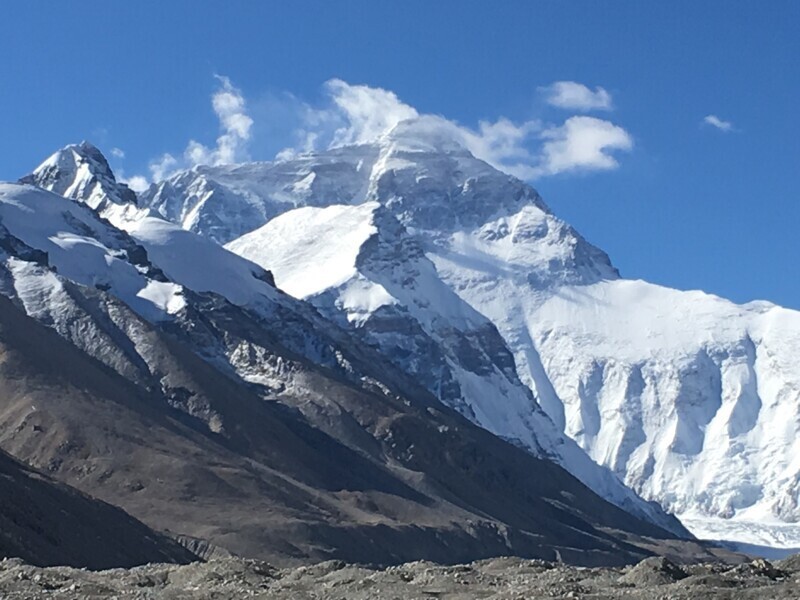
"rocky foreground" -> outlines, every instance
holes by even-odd
[[[497,558],[455,566],[442,566],[427,562],[417,562],[381,569],[333,561],[305,567],[277,569],[264,562],[231,558],[187,565],[154,564],[130,569],[116,569],[98,572],[62,567],[41,568],[28,565],[17,559],[7,559],[0,562],[0,598],[143,598],[220,599],[249,597],[285,599],[311,598],[316,599],[461,599],[486,598],[509,599],[552,598],[679,600],[692,598],[735,599],[757,598],[761,600],[800,597],[800,557],[792,557],[774,565],[762,559],[734,566],[716,563],[680,566],[662,558],[650,558],[628,568],[578,568],[540,561],[514,558]]]

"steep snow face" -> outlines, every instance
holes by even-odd
[[[281,289],[298,298],[306,298],[315,296],[331,288],[338,288],[357,276],[357,261],[362,245],[378,231],[372,221],[372,216],[378,205],[373,203],[354,207],[337,205],[322,209],[307,207],[294,210],[275,218],[267,225],[234,241],[226,246],[231,251],[261,265],[270,264],[269,270],[279,277]],[[366,284],[362,297],[353,309],[360,305],[368,312],[372,312],[379,307],[392,301],[391,296],[379,286]]]
[[[179,224],[185,229],[198,233],[224,244],[256,228],[281,213],[300,206],[324,206],[337,203],[350,203],[364,196],[372,165],[377,158],[378,149],[371,146],[340,149],[324,156],[307,157],[281,163],[258,163],[214,167],[199,166],[171,177],[163,182],[155,184],[140,197],[140,204],[151,208],[165,218]]]
[[[277,279],[280,288],[296,297],[303,298],[315,297],[331,289],[336,289],[348,320],[359,322],[384,306],[401,305],[426,327],[434,328],[436,319],[446,320],[449,324],[462,330],[478,328],[489,324],[488,320],[464,302],[448,287],[440,281],[434,267],[426,257],[419,244],[391,214],[377,202],[367,202],[360,205],[334,205],[324,208],[303,207],[284,213],[257,230],[239,238],[226,246],[229,250],[269,269]]]
[[[30,175],[23,179],[21,183],[31,183],[60,195],[82,201],[95,209],[107,207],[111,203],[136,205],[136,194],[125,185],[117,182],[105,158],[99,150],[88,142],[83,143],[68,146],[55,153],[46,160]]]
[[[128,236],[98,219],[94,213],[86,207],[35,187],[0,183],[0,226],[5,234],[44,254],[47,264],[69,279],[87,286],[109,291],[126,302],[141,315],[152,320],[167,318],[184,307],[182,287],[166,280],[161,272],[150,264],[143,249]]]
[[[275,275],[278,286],[296,297],[311,301],[324,315],[354,329],[428,387],[439,399],[486,426],[505,410],[504,420],[514,424],[526,419],[538,408],[529,391],[516,377],[512,358],[494,327],[439,280],[435,269],[415,239],[379,203],[369,202],[358,206],[305,207],[284,213],[261,228],[229,244],[229,249],[269,269]],[[531,447],[539,450],[529,424],[518,428]],[[495,410],[486,411],[482,403],[495,405]],[[498,427],[506,434],[509,425]]]
[[[233,303],[241,306],[264,300],[277,301],[279,297],[271,274],[253,263],[223,249],[214,242],[185,230],[173,223],[147,215],[141,215],[136,219],[112,218],[112,223],[126,232],[146,249],[151,260],[160,267],[168,278],[197,292],[211,292],[225,297]]]
[[[578,446],[557,429],[518,377],[511,354],[494,326],[443,283],[417,240],[378,202],[367,202],[360,205],[334,205],[324,208],[306,207],[288,211],[256,230],[232,242],[226,247],[272,271],[278,286],[295,296],[310,301],[326,316],[351,328],[430,390],[436,397],[486,429],[526,447],[535,454],[554,459],[609,499],[646,519],[675,528],[655,507],[642,502],[608,471],[592,462]]]
[[[798,520],[800,369],[792,358],[800,341],[800,314],[762,302],[742,306],[699,292],[681,292],[637,281],[614,280],[576,286],[561,286],[549,293],[531,292],[529,280],[511,278],[492,288],[481,284],[483,273],[465,270],[457,255],[444,253],[434,258],[441,274],[472,304],[497,323],[522,367],[522,377],[536,389],[548,414],[599,463],[608,466],[644,497],[654,499],[681,516],[730,518],[764,522]]]
[[[379,203],[414,236],[436,268],[437,276],[467,303],[495,325],[514,354],[517,370],[552,420],[597,460],[645,496],[694,519],[744,520],[749,523],[792,522],[800,518],[800,468],[797,442],[800,424],[800,379],[795,358],[799,348],[797,313],[762,303],[741,306],[697,292],[679,292],[640,282],[621,280],[605,254],[552,214],[530,187],[497,171],[440,139],[425,137],[411,121],[400,126],[377,144],[339,149],[282,162],[200,170],[209,184],[258,208],[255,219],[229,226],[214,238],[225,242],[295,207]],[[177,188],[179,180],[199,180],[198,172],[185,172],[153,188],[141,200],[166,215],[189,213],[193,207],[210,218],[223,211],[223,202],[200,204]],[[208,234],[200,220],[177,220],[184,228]],[[271,258],[280,269],[280,255]],[[295,270],[291,278],[303,280]]]

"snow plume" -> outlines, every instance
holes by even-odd
[[[398,127],[406,131],[402,141],[407,144],[412,141],[419,147],[437,150],[464,147],[476,156],[505,171],[524,178],[529,175],[526,163],[533,159],[527,146],[534,133],[541,128],[537,120],[516,124],[504,117],[496,121],[481,121],[476,128],[469,128],[439,116],[421,114],[413,107],[401,101],[395,93],[384,89],[362,85],[352,85],[338,79],[333,79],[324,84],[325,102],[317,107],[302,102],[299,109],[301,125],[295,133],[297,144],[281,151],[276,158],[288,159],[300,152],[329,149],[345,145],[375,142],[397,133]]]
[[[419,114],[414,108],[404,103],[392,91],[361,85],[351,85],[339,79],[332,79],[324,84],[325,100],[322,106],[312,106],[290,94],[285,97],[289,103],[296,105],[293,109],[298,114],[299,126],[294,132],[296,143],[278,153],[277,159],[288,159],[299,153],[332,148],[347,145],[375,142],[393,129],[401,122],[418,118]]]
[[[374,88],[363,85],[350,85],[338,79],[333,79],[324,84],[332,101],[341,112],[346,124],[335,131],[332,145],[340,145],[370,142],[380,137],[404,120],[413,119],[419,116],[414,108],[400,101],[395,93],[379,88]]]
[[[181,169],[202,164],[218,165],[240,162],[248,159],[247,145],[250,139],[253,120],[248,113],[245,99],[241,91],[233,85],[228,76],[214,75],[220,84],[211,97],[213,109],[219,121],[220,134],[213,149],[193,139],[189,141],[182,157],[178,159],[170,153],[166,153],[150,162],[148,166],[150,177],[135,175],[126,180],[128,185],[138,191],[146,189],[148,180],[155,182],[161,181]]]
[[[479,122],[476,127],[468,127],[440,116],[421,114],[390,91],[365,85],[352,85],[335,78],[324,85],[325,101],[317,107],[298,101],[301,126],[295,131],[296,144],[278,153],[277,160],[287,159],[299,153],[327,149],[344,145],[374,142],[386,138],[401,129],[409,131],[418,145],[440,149],[458,146],[467,149],[474,155],[501,170],[525,180],[572,171],[607,170],[617,168],[618,162],[609,152],[630,150],[633,145],[632,138],[622,127],[601,119],[581,116],[570,117],[561,125],[544,125],[537,119],[516,122],[504,117]],[[602,87],[593,92],[584,86],[574,85],[585,88],[595,104],[610,107],[610,96]]]
[[[209,148],[194,140],[190,141],[184,153],[186,160],[194,165],[199,164],[210,164],[214,165],[234,163],[246,159],[246,145],[250,138],[250,131],[253,124],[252,118],[247,114],[245,100],[240,90],[234,87],[228,77],[215,75],[222,86],[212,95],[212,105],[220,123],[221,132],[215,148]]]

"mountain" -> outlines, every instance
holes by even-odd
[[[552,213],[532,188],[472,157],[425,118],[403,122],[375,143],[343,147],[279,162],[192,168],[156,184],[139,197],[139,204],[190,230],[246,253],[278,273],[288,274],[285,241],[259,251],[256,230],[276,217],[290,219],[294,209],[358,206],[374,201],[403,226],[436,270],[435,298],[439,298],[442,283],[496,327],[514,358],[518,379],[528,387],[551,420],[595,460],[644,497],[680,515],[697,533],[797,546],[800,534],[793,524],[800,516],[800,466],[798,462],[800,371],[794,358],[800,347],[800,314],[765,302],[738,305],[699,291],[684,292],[621,278],[607,256]],[[508,422],[492,411],[482,422],[496,421],[492,431],[510,439],[524,439],[519,422]],[[354,313],[346,307],[340,282],[328,279],[339,299],[318,299],[338,307],[344,318]],[[428,302],[432,313],[441,308],[434,298],[417,295],[405,308]],[[327,236],[344,240],[357,232],[341,230]],[[302,279],[300,270],[288,275],[283,285]],[[392,236],[393,223],[374,226]],[[350,323],[355,329],[366,320],[366,312]],[[343,249],[342,260],[352,262],[352,249]],[[295,290],[300,296],[320,290]]]
[[[112,203],[120,205],[136,204],[136,194],[124,184],[116,181],[106,159],[100,151],[87,141],[76,145],[71,145],[56,153],[43,163],[30,175],[22,179],[21,183],[33,183],[63,196],[79,199],[93,208],[105,208]]]
[[[136,216],[127,233],[110,222],[121,214],[112,206],[91,207],[29,185],[0,184],[0,308],[19,313],[27,343],[37,352],[19,363],[33,370],[30,374],[0,373],[7,390],[0,405],[0,448],[53,476],[124,510],[156,529],[192,539],[192,546],[212,554],[215,547],[284,564],[338,558],[354,561],[392,563],[423,558],[450,563],[485,556],[513,554],[589,564],[629,562],[656,551],[708,555],[705,549],[605,502],[559,466],[496,437],[445,406],[369,344],[320,315],[311,305],[280,292],[264,269],[199,236],[132,206],[123,208]],[[232,300],[214,291],[227,287]]]
[[[257,230],[227,244],[227,248],[261,265],[268,265],[279,287],[298,298],[308,300],[326,316],[353,330],[426,388],[442,402],[479,425],[538,455],[555,460],[601,495],[629,511],[667,527],[674,527],[655,507],[643,503],[606,470],[598,467],[571,439],[565,438],[537,403],[530,389],[518,378],[513,356],[494,325],[453,292],[441,279],[419,243],[384,207],[374,201],[354,206],[332,205],[325,208],[306,207],[288,211]]]
[[[328,319],[347,329],[355,325],[355,333],[409,378],[474,422],[538,455],[555,460],[608,500],[646,520],[682,535],[686,531],[655,504],[646,503],[624,486],[610,471],[597,465],[574,442],[557,430],[515,373],[514,360],[495,326],[442,283],[419,243],[389,212],[374,203],[358,207],[331,207],[314,220],[312,207],[280,216],[277,235],[284,242],[268,244],[292,257],[301,245],[315,250],[293,266],[300,281],[318,281],[317,289],[303,295],[292,289],[293,296],[309,300]],[[137,208],[108,201],[99,212],[141,244],[173,282],[196,290],[213,292],[273,323],[282,344],[317,364],[325,365],[356,381],[365,376],[385,382],[391,370],[374,368],[374,359],[343,354],[337,347],[352,348],[352,343],[342,338],[343,330],[309,311],[308,306],[274,290],[266,275],[252,276],[260,268],[224,250],[212,241],[153,216],[154,208]],[[220,353],[245,380],[270,385],[270,377],[256,359],[241,360],[242,353],[234,347]],[[326,287],[320,273],[334,274],[352,264],[362,244],[370,245],[359,265],[359,277],[343,284],[342,298]],[[337,311],[345,294],[353,307],[345,317]],[[93,178],[113,184],[113,174],[106,170]],[[333,238],[353,228],[344,247]],[[333,227],[324,225],[332,211],[341,215]],[[214,231],[221,235],[218,225],[230,216],[213,217]],[[367,235],[379,220],[380,236]],[[44,164],[64,163],[56,154]],[[225,209],[232,196],[228,195],[218,203]],[[60,152],[74,156],[75,146]],[[121,196],[111,188],[108,199]],[[259,263],[264,257],[245,256]],[[284,325],[290,320],[296,324],[290,328]],[[307,340],[315,340],[311,352]],[[194,207],[187,213],[200,214]],[[327,195],[333,186],[324,186]],[[334,173],[348,170],[333,168]]]

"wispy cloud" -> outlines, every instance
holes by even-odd
[[[613,108],[611,94],[603,88],[598,86],[593,90],[583,84],[572,81],[558,81],[539,89],[545,95],[545,99],[548,104],[558,108],[586,112],[594,110],[609,110]]]
[[[139,175],[135,175],[129,178],[119,177],[118,178],[121,182],[127,184],[133,191],[138,193],[147,190],[149,187],[150,183],[146,177]]]
[[[609,170],[618,167],[618,162],[610,152],[631,150],[633,139],[623,128],[608,121],[587,116],[573,116],[560,125],[545,125],[537,119],[516,122],[504,117],[479,122],[477,127],[468,127],[437,115],[423,115],[388,90],[362,85],[351,85],[340,80],[332,80],[325,85],[326,102],[316,107],[301,102],[299,106],[301,125],[295,132],[296,144],[279,152],[278,159],[287,159],[298,153],[350,144],[374,141],[392,134],[398,127],[413,128],[413,137],[418,141],[436,145],[453,144],[466,148],[475,156],[508,173],[527,180],[569,171]]]
[[[710,125],[723,132],[729,132],[734,131],[734,127],[732,122],[723,120],[713,114],[709,114],[702,119],[704,124]]]
[[[269,131],[270,118],[290,122],[292,143],[276,154],[276,160],[286,160],[298,154],[382,140],[414,145],[414,149],[465,149],[498,169],[525,180],[532,180],[561,173],[611,170],[619,166],[615,153],[629,151],[634,147],[632,137],[624,128],[607,120],[581,115],[571,116],[561,123],[545,123],[538,119],[515,121],[505,117],[480,121],[474,126],[465,125],[438,115],[423,114],[402,100],[393,91],[366,85],[353,85],[339,79],[332,79],[324,84],[322,98],[314,103],[305,102],[290,94],[270,98],[270,110],[259,113],[259,124]],[[215,165],[239,162],[248,158],[254,123],[243,95],[227,77],[217,76],[220,86],[212,96],[212,106],[219,120],[221,132],[213,148],[191,139],[182,155],[164,154],[149,162],[149,177],[137,175],[126,180],[135,189],[141,189],[147,181],[159,182],[178,170],[199,164]],[[611,98],[601,87],[593,91],[573,82],[556,82],[564,105],[583,110],[589,105],[610,108]],[[571,86],[580,86],[590,95],[578,102],[579,95]]]
[[[248,159],[248,143],[251,138],[253,119],[249,116],[245,99],[241,91],[233,85],[228,76],[214,75],[220,85],[211,96],[213,109],[219,121],[220,133],[214,147],[209,147],[193,139],[189,141],[181,157],[166,153],[151,161],[148,166],[150,177],[135,175],[124,181],[133,189],[141,190],[148,180],[155,182],[161,181],[180,169],[200,164],[220,165],[244,161]]]
[[[131,177],[126,177],[124,167],[118,166],[114,168],[116,178],[119,182],[127,184],[132,189],[138,192],[148,188],[149,183],[145,177],[135,175]],[[123,161],[126,157],[126,153],[118,147],[112,147],[108,153],[119,161]]]
[[[215,75],[222,86],[212,95],[212,106],[220,122],[221,134],[217,139],[216,148],[209,148],[194,140],[190,141],[184,153],[187,160],[193,164],[228,164],[247,159],[247,147],[253,122],[252,118],[247,113],[245,100],[240,90],[234,87],[229,78],[219,75]]]
[[[160,157],[151,161],[148,167],[154,181],[161,181],[177,170],[180,166],[180,161],[170,154],[166,153]],[[197,164],[204,164],[202,163],[192,163],[192,165]]]

